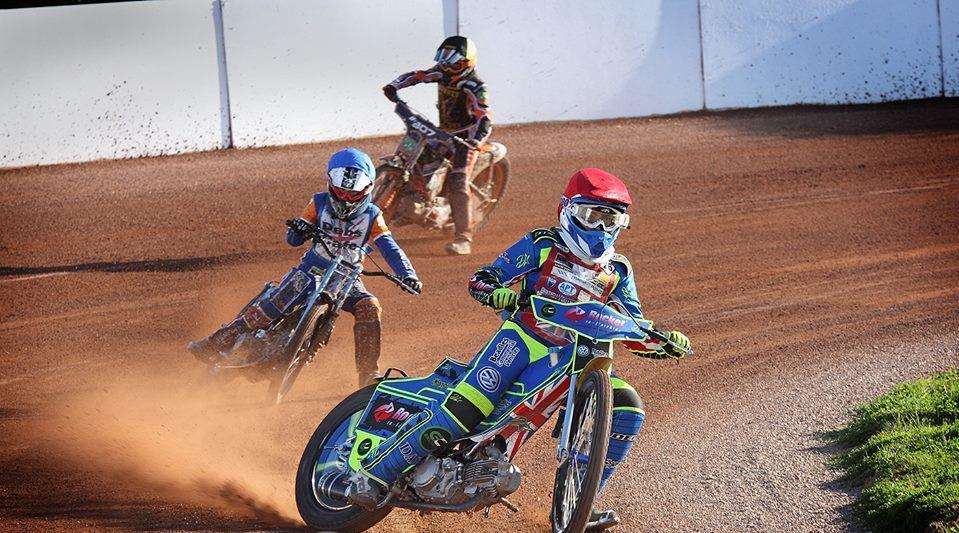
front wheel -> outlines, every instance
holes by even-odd
[[[274,374],[271,378],[268,396],[275,404],[281,403],[284,397],[288,393],[299,374],[316,348],[313,338],[318,328],[318,323],[327,309],[326,305],[315,304],[309,311],[309,315],[300,329],[293,332],[286,358],[287,364],[281,365],[274,370]]]
[[[611,429],[612,389],[609,376],[605,371],[596,369],[583,376],[575,400],[569,445],[569,454],[559,465],[555,476],[551,514],[552,532],[557,533],[579,533],[584,531],[589,519],[604,467]]]
[[[389,506],[372,511],[362,509],[335,495],[336,491],[326,490],[332,486],[345,483],[349,473],[346,463],[350,451],[348,442],[374,392],[375,386],[370,385],[353,393],[337,405],[318,426],[306,447],[299,463],[295,483],[296,504],[301,517],[307,525],[321,531],[357,532],[368,529],[380,521],[393,509]]]

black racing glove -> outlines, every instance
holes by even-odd
[[[382,90],[384,94],[388,100],[395,103],[399,100],[396,87],[390,84],[388,84],[384,86],[383,85]]]
[[[413,291],[418,294],[422,292],[423,283],[415,276],[409,276],[401,280],[404,285]]]
[[[288,220],[285,225],[302,237],[307,238],[312,237],[315,228],[314,225],[300,218]]]

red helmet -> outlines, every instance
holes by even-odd
[[[585,168],[573,174],[564,192],[558,209],[559,233],[565,243],[576,256],[589,263],[605,263],[614,253],[614,244],[621,230],[629,226],[629,216],[625,213],[632,201],[626,186],[618,177],[597,168]]]
[[[579,200],[587,202],[611,204],[620,206],[624,209],[631,205],[632,200],[625,184],[616,176],[598,168],[583,168],[572,175],[562,196],[558,209],[558,215],[564,206]]]

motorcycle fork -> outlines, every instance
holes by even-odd
[[[314,275],[314,290],[310,295],[295,327],[290,330],[288,342],[292,341],[295,332],[305,325],[306,320],[317,301],[325,291],[335,273],[340,265],[340,260],[337,256],[325,271],[322,277],[318,281]]]
[[[568,442],[571,429],[576,392],[579,374],[573,372],[570,376],[569,386],[567,393],[563,414],[562,427],[557,445],[557,459],[561,464],[569,455]]]
[[[575,399],[578,389],[579,377],[585,375],[593,369],[597,369],[609,372],[612,365],[612,357],[594,356],[579,372],[575,372],[570,375],[570,382],[563,414],[562,427],[557,446],[557,460],[561,463],[569,457],[569,439],[574,416]]]
[[[358,269],[353,269],[345,278],[339,290],[336,300],[330,302],[331,306],[326,313],[327,319],[323,321],[322,328],[317,332],[315,344],[317,348],[323,348],[328,342],[331,337],[335,322],[345,301],[359,277],[361,271]],[[311,358],[315,354],[315,350],[311,350]]]

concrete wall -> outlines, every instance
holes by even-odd
[[[215,47],[210,2],[187,0],[3,10],[0,15],[0,167],[177,153],[216,148],[220,142],[219,97]]]
[[[624,0],[529,2],[518,0],[499,1],[494,5],[482,0],[460,0],[460,31],[477,42],[479,72],[489,86],[494,121],[499,123],[575,119],[593,119],[669,113],[700,108],[702,104],[697,7],[697,0],[629,1]]]
[[[644,116],[704,108],[748,107],[800,103],[851,103],[959,95],[959,0],[619,0],[531,2],[503,0],[494,4],[480,0],[223,0],[223,53],[219,61],[212,0],[169,0],[0,11],[0,167],[162,154],[210,149],[231,143],[240,147],[304,142],[400,132],[402,127],[378,89],[402,71],[429,66],[438,41],[458,30],[478,42],[480,75],[488,82],[495,123]],[[404,97],[420,110],[435,117],[435,87],[426,85],[404,90]]]
[[[937,6],[937,0],[791,0],[787,3],[768,0],[701,0],[706,102],[708,108],[748,107],[802,103],[857,103],[931,97],[941,95]]]
[[[299,0],[228,0],[224,7],[225,38],[234,144],[241,147],[294,143],[401,132],[403,123],[392,114],[392,105],[383,96],[379,88],[403,72],[430,66],[436,46],[444,37],[443,2],[435,0],[356,0],[348,2],[306,2]],[[435,86],[405,89],[403,96],[412,106],[435,115]]]
[[[940,0],[940,13],[943,68],[943,76],[945,84],[945,96],[959,97],[959,0]]]

